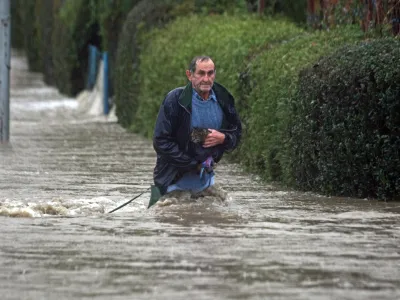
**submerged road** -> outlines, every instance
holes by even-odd
[[[76,100],[67,98],[43,83],[40,75],[28,72],[24,56],[14,54],[12,58],[11,83],[11,121],[10,144],[0,146],[0,298],[4,300],[19,299],[197,299],[375,299],[400,299],[400,204],[353,199],[323,197],[307,193],[293,193],[264,184],[244,172],[236,165],[222,162],[217,170],[217,179],[230,195],[226,206],[208,199],[192,203],[146,209],[150,193],[145,193],[130,204],[112,214],[107,212],[147,189],[152,182],[155,155],[150,141],[126,131],[117,124],[101,116],[90,116],[80,109]]]

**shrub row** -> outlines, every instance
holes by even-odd
[[[368,41],[356,46],[347,46],[337,51],[331,56],[321,59],[314,66],[304,70],[301,75],[298,92],[291,103],[293,119],[291,127],[291,162],[297,185],[301,189],[317,191],[327,194],[385,199],[390,199],[400,195],[400,72],[399,68],[400,54],[400,41],[395,39],[379,39],[381,40]]]
[[[118,37],[125,16],[136,2],[128,0],[113,1],[93,0],[88,1],[76,0],[65,1],[61,0],[14,0],[12,4],[13,40],[13,47],[25,50],[30,70],[42,72],[46,83],[57,86],[62,93],[73,96],[85,88],[87,78],[88,56],[88,45],[93,44],[103,51],[109,51],[110,70],[112,73],[112,66],[115,60]]]
[[[242,162],[246,165],[249,170],[258,172],[266,180],[281,181],[289,184],[292,180],[292,173],[288,160],[289,154],[287,132],[289,117],[288,105],[297,88],[298,75],[301,69],[312,64],[323,55],[327,55],[344,44],[353,43],[362,39],[363,35],[357,27],[344,27],[330,32],[322,31],[304,34],[280,45],[274,45],[259,54],[255,53],[248,62],[246,70],[242,73],[240,85],[241,95],[240,110],[246,125],[246,133],[238,153]]]
[[[245,59],[253,52],[266,48],[269,44],[292,38],[304,32],[292,23],[283,20],[263,19],[252,16],[228,16],[230,15],[201,17],[194,15],[186,18],[180,18],[163,29],[156,29],[142,37],[145,41],[150,41],[140,55],[140,62],[139,72],[140,76],[136,76],[140,91],[136,96],[138,105],[134,117],[133,129],[149,137],[153,134],[154,121],[161,102],[168,91],[175,87],[185,85],[187,81],[185,71],[191,58],[196,55],[203,54],[212,56],[216,64],[217,72],[217,80],[228,88],[233,94],[237,94],[239,71],[245,68]]]
[[[142,33],[147,32],[153,28],[161,28],[177,17],[182,16],[187,16],[194,14],[203,16],[227,14],[229,15],[246,13],[252,10],[252,5],[257,1],[251,0],[143,0],[137,3],[129,13],[124,24],[119,38],[113,83],[115,87],[115,96],[116,112],[119,122],[122,126],[127,127],[134,122],[136,113],[138,108],[138,96],[140,92],[139,74],[140,66],[140,61],[139,57],[143,49],[147,49],[147,43],[150,39],[140,39]],[[289,0],[281,0],[276,8],[267,12],[271,14],[284,14],[298,21],[302,21],[301,14],[305,19],[305,3],[294,4]],[[204,27],[204,23],[199,26]]]
[[[13,0],[15,1],[11,1],[10,11],[11,15],[11,44],[13,48],[18,49],[23,49],[24,47],[24,38],[23,25],[21,13],[20,8],[20,1],[22,0]]]
[[[125,22],[123,25],[117,52],[115,68],[115,74],[114,78],[116,113],[119,122],[122,126],[127,127],[133,122],[136,108],[137,108],[137,100],[140,86],[136,83],[139,79],[139,54],[143,45],[138,42],[139,37],[142,32],[157,26],[162,26],[168,22],[173,16],[172,10],[177,4],[169,0],[143,0],[136,4],[128,14]]]

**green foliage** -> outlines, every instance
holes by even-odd
[[[296,23],[302,24],[306,22],[307,10],[307,1],[280,0],[271,0],[266,2],[266,8],[265,13],[275,15],[282,15],[290,19]]]
[[[53,11],[53,0],[35,0],[35,21],[34,26],[36,27],[37,37],[38,53],[40,60],[40,70],[44,75],[43,77],[46,84],[52,85],[54,84],[54,80],[52,54],[52,43],[53,17],[54,17],[52,13],[48,13]]]
[[[382,199],[390,199],[400,195],[400,78],[398,63],[400,59],[400,41],[390,38],[363,42],[356,46],[348,46],[340,49],[330,56],[322,59],[314,66],[303,71],[300,79],[299,90],[292,103],[293,122],[291,126],[291,146],[292,164],[298,187],[331,195],[366,197],[374,197]]]
[[[102,47],[102,50],[108,52],[109,61],[109,65],[110,95],[112,96],[114,92],[114,87],[117,83],[115,81],[114,74],[116,66],[116,59],[119,39],[123,24],[129,11],[141,0],[124,0],[114,1],[94,0],[90,0],[91,6],[94,11],[94,17],[99,24]]]
[[[339,46],[347,43],[351,43],[362,38],[362,32],[357,28],[341,28],[340,30],[328,32],[318,32],[300,35],[282,44],[270,45],[270,47],[258,54],[253,55],[248,63],[246,71],[242,73],[240,112],[246,126],[246,133],[238,153],[243,164],[250,170],[260,173],[267,180],[281,181],[290,184],[292,176],[291,171],[288,165],[287,130],[289,119],[288,103],[293,96],[297,86],[298,74],[302,68],[311,64],[321,56],[331,52]]]
[[[161,27],[174,18],[177,13],[188,14],[187,5],[182,5],[184,1],[164,0],[143,0],[136,4],[128,14],[121,31],[117,53],[114,77],[115,94],[116,114],[118,118],[118,122],[124,127],[128,127],[133,121],[138,104],[138,97],[140,89],[139,80],[139,54],[148,41],[143,40],[141,44],[138,42],[140,35],[144,32],[154,27]]]
[[[98,27],[93,16],[94,11],[89,2],[84,0],[65,1],[63,5],[61,0],[54,0],[54,6],[61,9],[54,11],[54,29],[52,33],[52,48],[53,54],[52,61],[54,65],[54,74],[55,84],[62,93],[73,96],[85,88],[86,77],[88,64],[87,62],[88,56],[88,46],[90,39],[94,36],[98,35]]]
[[[138,106],[134,120],[133,129],[150,137],[153,132],[153,128],[160,104],[168,91],[178,86],[186,85],[187,80],[184,72],[193,56],[204,54],[213,57],[217,71],[217,81],[227,87],[233,94],[237,94],[239,73],[244,69],[245,58],[251,53],[259,51],[269,44],[287,39],[302,33],[301,29],[297,28],[293,24],[283,20],[262,19],[252,16],[234,16],[224,15],[202,16],[194,15],[189,17],[179,19],[173,22],[163,29],[156,29],[142,37],[142,40],[149,41],[141,53],[139,75],[136,85],[140,85],[140,92],[136,95]]]
[[[197,12],[201,12],[205,14],[221,14],[226,13],[230,14],[235,13],[243,13],[247,12],[246,0],[194,0],[194,5]]]
[[[19,0],[19,6],[18,8],[21,20],[22,26],[23,26],[22,30],[24,38],[24,48],[27,58],[28,66],[31,71],[41,71],[42,62],[41,62],[39,46],[37,38],[38,33],[35,24],[35,0],[27,0],[25,1]]]
[[[169,22],[180,16],[188,16],[192,14],[208,15],[209,14],[225,14],[242,13],[246,11],[246,3],[242,0],[226,1],[228,0],[142,0],[134,6],[127,16],[120,35],[115,66],[115,73],[113,82],[115,87],[115,96],[116,112],[119,123],[126,128],[132,124],[138,108],[138,96],[140,92],[139,72],[140,64],[139,56],[142,50],[145,49],[149,40],[142,39],[139,43],[140,36],[144,33],[153,28],[160,28],[164,26]]]
[[[21,0],[12,0],[11,3],[10,11],[11,17],[11,44],[13,48],[19,49],[23,49],[24,47],[24,31],[23,22],[21,14],[21,4],[22,4]]]

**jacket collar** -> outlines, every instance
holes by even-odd
[[[185,87],[178,100],[179,103],[183,106],[189,111],[191,111],[192,107],[192,102],[193,90],[191,82],[189,82]],[[212,89],[219,103],[222,105],[226,103],[229,93],[223,86],[215,82],[214,83]]]

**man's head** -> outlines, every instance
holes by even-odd
[[[214,82],[216,73],[215,65],[211,58],[207,56],[196,56],[191,62],[189,66],[188,70],[186,70],[186,74],[188,79],[192,83],[192,87],[199,93],[199,95],[205,98],[208,97],[209,93],[210,92]]]

